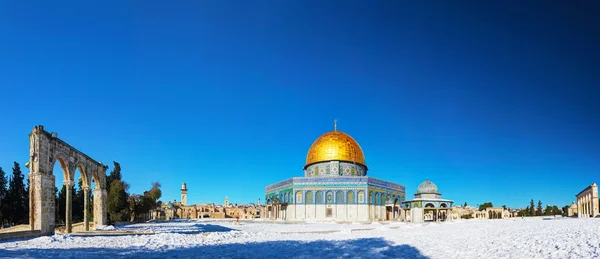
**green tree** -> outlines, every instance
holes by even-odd
[[[25,213],[26,216],[25,223],[29,223],[29,199],[30,185],[29,176],[27,179],[27,183],[23,199],[24,199]]]
[[[62,187],[58,194],[58,198],[57,200],[58,205],[55,210],[59,212],[58,213],[56,220],[59,225],[65,224],[66,212],[66,194],[67,190],[66,189],[66,185],[62,185]]]
[[[486,203],[479,205],[479,211],[482,211],[486,209],[486,208],[490,208],[493,207],[492,203],[490,202],[486,202]]]
[[[119,163],[115,161],[113,161],[114,167],[106,179],[107,181],[106,185],[107,187],[107,192],[110,192],[111,183],[116,180],[122,181],[121,168]]]
[[[152,198],[153,204],[152,209],[156,208],[156,205],[158,201],[162,195],[161,188],[160,190],[161,184],[157,181],[152,183],[152,187],[146,194],[151,200]]]
[[[553,215],[553,208],[549,205],[548,204],[544,211],[544,215],[546,216],[550,216]]]
[[[507,210],[507,206],[506,205],[502,205],[502,208],[505,210]]]
[[[535,215],[538,216],[542,216],[543,214],[543,209],[542,204],[540,199],[538,202],[538,204],[537,209]]]
[[[7,193],[7,205],[10,206],[8,210],[9,214],[8,215],[9,222],[16,225],[21,224],[28,223],[27,207],[25,203],[26,190],[24,182],[24,177],[17,162],[14,162],[13,173],[9,181],[9,185]]]
[[[126,192],[128,185],[120,180],[114,180],[111,184],[110,190],[108,194],[107,201],[107,208],[109,216],[109,219],[111,222],[126,221],[128,220],[129,213],[128,194]]]
[[[536,215],[535,210],[535,206],[534,201],[535,200],[531,199],[529,209],[529,216],[534,216]]]
[[[5,222],[6,222],[8,215],[8,209],[7,202],[8,204],[7,195],[7,179],[5,173],[1,167],[0,168],[0,228],[3,228]]]
[[[555,215],[561,215],[562,213],[561,208],[560,210],[557,206],[553,206],[552,209],[552,214]]]
[[[57,187],[54,187],[55,191],[55,223],[57,226],[59,225],[61,221],[60,220],[59,203],[59,192]]]
[[[73,188],[72,193],[73,197],[72,198],[73,202],[72,203],[72,214],[73,222],[79,222],[83,221],[84,209],[84,200],[83,183],[82,178],[79,178],[78,181],[77,185],[77,189]]]
[[[467,202],[465,202],[463,206],[463,207],[467,207]]]
[[[567,206],[563,206],[562,209],[562,215],[564,216],[568,216],[568,211],[570,207],[569,205],[565,205]]]

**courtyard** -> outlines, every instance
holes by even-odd
[[[516,218],[496,220],[462,220],[439,223],[407,223],[397,222],[375,223],[341,223],[327,222],[277,223],[258,220],[236,222],[229,220],[182,220],[124,225],[114,228],[110,227],[90,234],[74,234],[46,236],[28,240],[5,241],[0,243],[0,257],[21,258],[97,258],[101,257],[166,258],[327,258],[465,258],[592,258],[600,256],[600,218],[579,219],[556,217],[543,218]]]

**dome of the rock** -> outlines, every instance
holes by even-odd
[[[309,150],[306,159],[306,166],[319,162],[330,161],[344,161],[356,163],[366,166],[364,155],[360,146],[352,137],[345,133],[338,131],[332,131],[324,134],[314,141]]]

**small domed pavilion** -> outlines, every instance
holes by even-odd
[[[441,195],[438,190],[438,187],[432,182],[427,180],[420,184],[415,195],[414,199],[402,202],[402,217],[408,221],[417,223],[427,221],[432,221],[436,222],[441,221],[445,221],[450,210],[453,204],[453,200],[442,199]]]

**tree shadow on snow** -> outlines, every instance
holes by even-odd
[[[196,234],[214,232],[222,232],[237,231],[237,230],[219,225],[208,224],[202,223],[199,223],[189,226],[174,227],[169,225],[152,226],[151,228],[152,232],[157,233],[167,233],[190,234]],[[130,225],[119,228],[119,230],[133,230],[138,229],[146,227],[142,225]]]
[[[188,258],[428,258],[421,254],[419,250],[409,245],[396,245],[382,238],[363,238],[351,240],[331,241],[322,240],[314,241],[276,241],[245,243],[241,244],[201,245],[193,247],[170,249],[165,247],[158,250],[152,250],[141,248],[122,249],[102,248],[48,249],[28,249],[13,251],[0,250],[0,257],[6,256],[12,258],[53,258],[57,257],[68,258]]]

